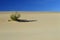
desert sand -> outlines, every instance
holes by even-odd
[[[10,15],[16,12],[0,12],[0,40],[60,40],[60,13],[56,12],[17,12],[21,14],[20,20],[21,19],[33,20],[37,20],[38,21],[32,22],[20,22],[12,21],[8,22],[9,19],[10,21]]]

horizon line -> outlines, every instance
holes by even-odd
[[[0,11],[1,12],[60,12],[60,11]]]

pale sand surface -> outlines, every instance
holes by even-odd
[[[13,12],[0,12],[0,40],[60,40],[60,13],[55,13],[49,12],[51,13],[47,12],[17,12],[21,14],[21,19],[34,20],[38,20],[34,22],[17,22],[13,21],[9,22],[7,21],[11,18],[9,18],[12,13],[15,13]]]

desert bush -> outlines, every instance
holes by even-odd
[[[13,14],[9,17],[13,20],[16,21],[20,16],[20,14],[16,13],[14,14]]]

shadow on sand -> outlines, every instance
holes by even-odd
[[[15,20],[18,22],[34,22],[38,20],[28,20],[20,19]]]

